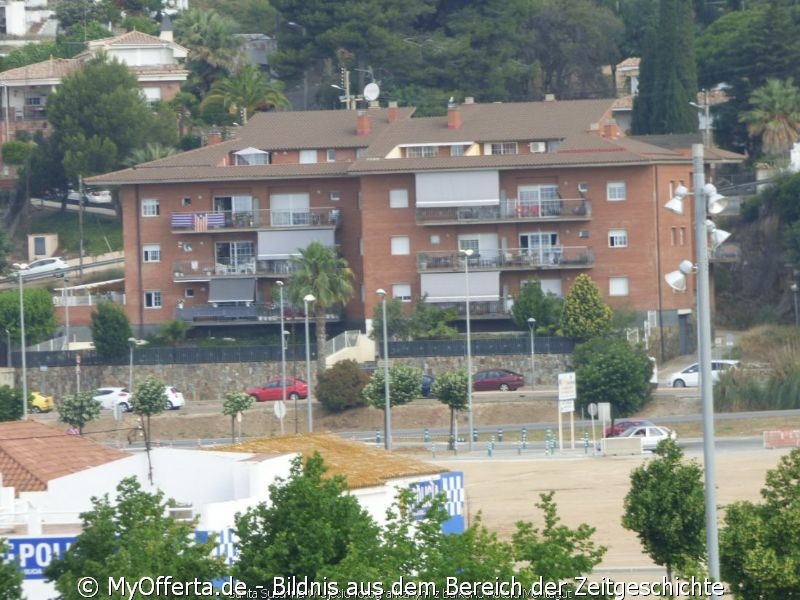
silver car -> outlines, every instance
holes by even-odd
[[[675,431],[665,427],[651,425],[646,426],[640,426],[632,427],[626,430],[619,435],[620,438],[631,437],[640,438],[642,443],[642,450],[654,450],[658,443],[665,439],[677,439],[677,435]]]
[[[682,370],[671,374],[667,380],[667,385],[674,388],[695,387],[699,386],[699,363],[695,363]],[[740,362],[736,360],[712,360],[711,367],[712,382],[717,381],[721,372],[736,367]]]

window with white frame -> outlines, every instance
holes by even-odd
[[[400,300],[404,303],[409,303],[412,301],[411,292],[411,284],[402,283],[404,284],[392,284],[392,297]]]
[[[459,249],[464,251],[468,250],[472,250],[473,254],[478,254],[480,245],[478,237],[460,237],[458,241]]]
[[[614,181],[616,182],[607,182],[607,201],[622,201],[626,199],[626,182]]]
[[[490,146],[492,156],[493,155],[514,155],[518,154],[518,148],[516,142],[505,142],[503,143],[492,143]]]
[[[438,148],[435,146],[410,146],[406,148],[406,158],[430,158],[438,156]]]
[[[300,150],[299,156],[299,160],[300,164],[310,164],[317,163],[317,149],[311,150]]]
[[[162,307],[162,297],[160,291],[144,291],[144,307],[147,309],[158,309]]]
[[[392,189],[389,193],[390,208],[406,208],[409,206],[408,195],[408,189]]]
[[[450,148],[450,156],[464,156],[466,152],[467,146],[465,145],[451,145]]]
[[[629,280],[627,276],[609,277],[609,296],[629,296]]]
[[[613,229],[609,231],[608,242],[610,248],[623,248],[628,246],[628,240],[627,231],[624,229]]]
[[[336,160],[336,150],[334,149],[330,148],[326,150],[326,161],[329,162],[335,162]]]
[[[142,217],[152,217],[159,216],[160,212],[160,207],[158,199],[143,199],[141,205]]]
[[[407,236],[392,236],[391,239],[391,255],[410,255],[410,238]]]
[[[157,263],[161,261],[160,244],[147,244],[143,246],[143,262],[148,263]]]
[[[194,298],[195,294],[195,293],[193,288],[186,288],[184,291],[184,297],[187,298]]]

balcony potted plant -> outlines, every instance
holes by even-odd
[[[423,252],[418,255],[418,258],[419,268],[423,270],[427,269],[428,263],[428,257],[427,253]]]

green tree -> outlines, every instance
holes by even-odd
[[[26,344],[30,345],[51,338],[58,328],[51,294],[45,288],[24,288],[23,293]],[[21,339],[21,330],[19,296],[18,288],[0,292],[0,321],[11,334],[12,339],[19,343]]]
[[[353,495],[347,493],[347,484],[342,476],[330,476],[318,452],[306,458],[298,457],[293,460],[288,479],[279,479],[269,486],[269,502],[263,502],[236,517],[235,530],[239,540],[237,560],[232,569],[235,578],[246,583],[249,589],[272,581],[275,576],[306,578],[310,581],[321,581],[331,570],[347,560],[348,556],[355,553],[362,566],[368,557],[377,555],[379,528]]]
[[[369,380],[369,376],[359,365],[356,360],[343,360],[338,362],[318,376],[315,393],[319,402],[328,410],[336,412],[358,407],[364,406],[366,402],[362,394],[362,390]]]
[[[152,434],[151,423],[152,416],[162,413],[165,409],[168,400],[164,383],[152,377],[148,377],[144,381],[135,383],[135,390],[130,390],[133,393],[131,411],[140,417],[145,441],[145,448],[148,459],[148,468],[149,482],[153,484],[153,473],[151,457]]]
[[[290,262],[294,268],[293,274],[289,280],[287,287],[288,296],[294,306],[304,306],[303,298],[310,293],[316,299],[307,306],[314,319],[317,348],[317,374],[324,373],[326,353],[325,347],[327,310],[346,303],[353,296],[353,273],[346,259],[340,256],[335,248],[323,246],[320,242],[315,241],[305,248],[300,250],[300,256],[290,256]]]
[[[531,279],[522,288],[512,307],[512,317],[516,326],[521,329],[528,329],[528,318],[536,318],[536,331],[545,331],[553,334],[558,328],[562,310],[562,301],[552,293],[543,293],[540,279]]]
[[[0,386],[0,421],[16,421],[22,419],[23,411],[22,392],[21,388],[16,388],[6,385]]]
[[[433,383],[431,392],[439,401],[450,408],[450,421],[449,444],[449,449],[455,449],[455,433],[456,413],[464,410],[468,408],[470,379],[465,369],[461,369],[454,371],[446,371],[438,376]],[[472,436],[472,431],[467,433]]]
[[[132,335],[131,325],[127,316],[118,304],[107,301],[99,302],[97,309],[91,313],[91,331],[95,349],[100,356],[109,357],[121,356],[130,350],[128,340]]]
[[[78,25],[85,26],[92,22],[100,23],[119,22],[121,15],[112,0],[101,0],[97,3],[93,0],[61,0],[56,7],[56,16],[60,26],[68,31]],[[107,37],[110,32],[106,31]]]
[[[419,368],[399,363],[392,363],[389,370],[390,396],[390,406],[397,406],[410,402],[421,395],[422,372]],[[378,368],[374,372],[362,390],[362,394],[369,404],[380,409],[384,409],[386,400],[385,389],[385,377],[383,368]]]
[[[575,366],[578,405],[583,408],[592,402],[609,402],[612,406],[614,418],[627,416],[640,410],[651,397],[652,389],[649,380],[652,374],[653,366],[644,347],[634,347],[624,339],[603,337],[598,337],[576,346],[573,357]]]
[[[135,148],[127,158],[123,162],[124,165],[130,167],[168,157],[177,153],[177,150],[173,147],[164,146],[158,143],[147,143],[143,148]]]
[[[409,319],[408,330],[410,339],[452,339],[458,336],[458,330],[450,325],[458,316],[457,308],[444,309],[427,302],[427,295],[417,299]]]
[[[176,346],[186,340],[187,334],[191,330],[192,326],[182,319],[175,318],[168,321],[161,326],[155,336],[156,340],[162,343],[165,343],[171,346]]]
[[[214,537],[202,542],[196,541],[195,531],[196,522],[183,522],[170,517],[167,510],[172,501],[165,500],[163,492],[147,493],[134,478],[125,478],[118,484],[115,502],[107,496],[92,499],[92,509],[81,514],[82,525],[81,532],[67,550],[54,558],[44,572],[47,579],[54,582],[56,589],[64,600],[82,600],[84,588],[78,584],[81,578],[91,577],[99,583],[124,575],[135,580],[142,577],[153,577],[159,573],[169,574],[177,581],[199,581],[208,583],[201,596],[212,595],[211,581],[227,574],[223,558],[214,556],[215,542]]]
[[[232,443],[236,443],[235,427],[235,423],[238,415],[242,414],[253,406],[254,398],[243,392],[229,391],[225,396],[223,403],[222,411],[223,415],[230,416],[231,420],[231,433]]]
[[[701,466],[695,461],[684,461],[683,451],[674,440],[668,439],[659,443],[654,452],[655,459],[634,469],[630,476],[631,486],[624,502],[623,526],[637,534],[646,552],[655,563],[666,568],[667,576],[670,580],[676,571],[681,574],[695,570],[705,554],[705,515],[703,473]]]
[[[561,319],[561,328],[565,336],[581,339],[586,339],[607,334],[610,330],[613,316],[611,308],[602,301],[599,291],[589,276],[585,274],[579,274],[576,278],[564,301]]]
[[[793,449],[790,453],[781,457],[777,467],[767,473],[765,486],[761,489],[762,503],[738,502],[726,507],[723,527],[720,531],[720,559],[722,579],[727,582],[734,597],[740,600],[755,598],[770,600],[795,598],[800,587],[800,546],[792,542],[800,517],[800,449]]]
[[[2,156],[4,163],[18,166],[25,165],[30,158],[35,148],[34,144],[17,140],[11,140],[2,145]]]
[[[411,325],[409,316],[405,314],[403,307],[403,302],[398,298],[386,298],[386,307],[387,335],[390,340],[395,339],[404,340],[409,338]],[[383,342],[383,311],[382,302],[375,305],[373,313],[373,319],[372,328],[368,336],[382,346]]]
[[[67,424],[78,429],[79,435],[83,435],[83,430],[86,424],[96,419],[100,416],[101,406],[93,397],[95,392],[90,390],[64,396],[56,405],[59,421]]]
[[[755,90],[749,100],[752,109],[739,115],[740,120],[747,125],[748,132],[751,136],[760,138],[763,152],[774,159],[782,155],[786,155],[800,136],[800,89],[794,85],[793,78],[783,81],[769,78],[765,85]]]
[[[278,81],[268,81],[264,74],[253,65],[244,65],[231,75],[215,81],[210,90],[201,103],[200,108],[215,105],[220,106],[235,119],[242,119],[242,124],[246,124],[255,111],[267,109],[286,110],[291,109],[291,104],[282,91],[282,83]]]
[[[14,562],[5,558],[9,550],[9,544],[2,538],[0,538],[0,597],[9,600],[23,600],[22,589],[22,584],[23,578],[22,573]]]

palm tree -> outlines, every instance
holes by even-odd
[[[300,256],[291,256],[290,261],[295,270],[287,285],[288,296],[296,307],[302,305],[304,296],[311,293],[316,299],[310,306],[314,317],[317,348],[317,372],[322,373],[325,369],[326,315],[329,308],[346,302],[353,296],[353,273],[346,259],[339,256],[335,248],[323,246],[320,242],[314,241],[306,248],[300,250]]]
[[[800,90],[794,85],[794,81],[790,78],[785,81],[774,79],[768,79],[765,85],[756,89],[750,97],[749,101],[753,109],[740,115],[740,121],[747,125],[748,133],[754,137],[760,136],[763,150],[765,154],[775,156],[786,154],[798,140],[800,136]]]
[[[164,158],[176,154],[177,150],[175,148],[164,146],[157,142],[152,143],[147,143],[145,147],[134,149],[128,157],[123,162],[124,165],[130,167]]]
[[[262,72],[252,65],[244,65],[232,75],[218,80],[213,85],[210,91],[201,104],[201,109],[211,105],[222,105],[228,112],[236,117],[240,117],[245,125],[250,116],[259,108],[264,106],[277,109],[289,109],[291,104],[283,93],[281,82],[267,80]]]

